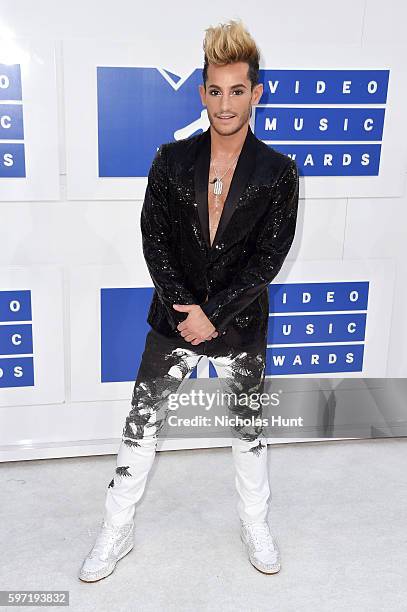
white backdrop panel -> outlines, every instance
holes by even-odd
[[[138,276],[125,266],[112,266],[86,266],[71,269],[71,371],[72,375],[71,384],[72,401],[82,401],[131,399],[134,382],[101,382],[101,351],[100,288],[147,287],[151,286],[145,269]],[[394,285],[394,261],[385,260],[319,261],[292,262],[275,278],[274,283],[340,282],[356,280],[361,281],[369,281],[369,294],[363,366],[363,372],[313,373],[301,375],[307,377],[385,377],[386,373],[390,319]],[[205,377],[205,369],[201,373]]]
[[[55,266],[9,267],[0,267],[0,291],[12,291],[29,290],[31,294],[34,378],[34,386],[0,388],[0,404],[2,415],[5,419],[8,410],[15,406],[33,406],[41,404],[52,404],[65,402],[64,375],[63,313],[62,288],[62,274],[61,269]]]
[[[54,43],[50,41],[9,39],[0,41],[0,64],[19,64],[21,68],[22,103],[24,130],[24,140],[26,177],[5,177],[1,181],[0,201],[39,200],[58,200],[60,196],[59,179],[59,158],[57,128],[57,100],[55,54]],[[3,140],[3,143],[18,141],[10,140]]]
[[[135,44],[88,41],[65,41],[63,46],[66,94],[65,101],[67,135],[68,199],[143,199],[147,179],[139,176],[98,177],[98,144],[97,67],[149,67],[156,66],[162,76],[176,91],[201,63],[194,63],[194,54],[185,53],[182,57],[160,58],[156,50],[151,56],[151,40],[148,45],[141,35]],[[284,49],[284,54],[279,53],[278,45],[269,40],[262,50],[265,60],[264,69],[339,70],[390,70],[387,103],[375,106],[385,109],[384,129],[378,176],[305,176],[301,197],[314,198],[377,197],[393,197],[402,195],[404,191],[406,164],[406,148],[398,135],[406,132],[407,120],[403,102],[407,93],[406,65],[403,61],[403,47],[365,46],[354,45],[340,46],[303,45],[300,54],[295,46]],[[180,81],[174,82],[162,71],[162,66],[180,76]],[[201,126],[204,130],[209,125],[204,111]],[[367,104],[348,104],[349,108],[363,108]],[[172,127],[175,133],[186,126],[177,124]],[[310,104],[309,107],[329,107],[329,104]],[[166,121],[166,114],[161,114],[156,121]],[[295,104],[280,104],[279,107],[300,106]],[[274,140],[275,145],[286,143]],[[256,116],[253,112],[252,127]],[[134,155],[138,149],[134,144]]]

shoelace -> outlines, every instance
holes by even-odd
[[[274,549],[274,545],[273,540],[269,531],[267,524],[263,522],[261,523],[245,524],[246,529],[252,542],[257,550],[262,550],[266,548],[270,548]]]
[[[102,530],[99,534],[93,549],[93,553],[99,553],[99,559],[106,560],[117,536],[119,529],[118,527],[108,525],[104,525]]]

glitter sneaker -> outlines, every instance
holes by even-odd
[[[78,575],[79,579],[86,582],[92,582],[97,581],[111,574],[115,568],[117,561],[131,551],[134,545],[134,521],[121,526],[117,526],[110,524],[103,519],[100,530],[93,547],[86,557],[82,565]]]
[[[241,531],[240,536],[242,541],[246,546],[249,556],[249,560],[256,569],[264,573],[269,574],[277,573],[281,568],[281,564],[279,548],[274,536],[270,533],[269,524],[265,521],[261,521],[250,523],[241,520]]]

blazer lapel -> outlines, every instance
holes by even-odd
[[[202,135],[199,143],[195,161],[194,176],[195,198],[202,232],[207,248],[210,249],[209,230],[209,221],[207,200],[208,198],[208,185],[210,161],[211,142],[210,133],[210,127]]]
[[[194,178],[195,196],[202,233],[209,251],[211,251],[216,247],[230,220],[251,174],[255,166],[255,157],[257,140],[249,126],[246,138],[236,165],[216,233],[213,244],[210,246],[209,227],[208,194],[208,186],[211,148],[211,136],[209,127],[202,135],[202,139],[199,144],[195,161]]]

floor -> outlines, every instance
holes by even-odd
[[[105,489],[114,472],[115,456],[105,456],[2,463],[0,469],[2,500],[0,507],[2,561],[0,571],[0,588],[10,590],[69,590],[70,611],[224,611],[319,612],[405,612],[407,608],[407,481],[406,474],[407,438],[282,444],[268,446],[269,472],[272,495],[269,521],[280,545],[283,569],[276,575],[264,575],[251,566],[240,539],[231,448],[224,448],[159,452],[149,476],[146,490],[136,509],[135,548],[117,564],[113,574],[97,583],[87,584],[78,580],[77,573],[82,560],[92,546],[102,517]],[[39,610],[30,605],[2,609]]]

